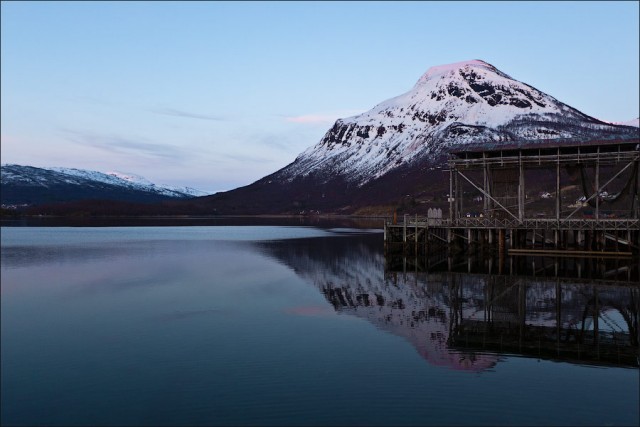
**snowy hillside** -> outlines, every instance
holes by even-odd
[[[56,167],[40,168],[9,164],[5,164],[0,168],[2,184],[8,184],[14,182],[29,183],[42,186],[46,186],[54,182],[64,182],[68,184],[83,185],[92,185],[91,182],[108,184],[143,191],[152,192],[170,197],[181,198],[202,196],[208,193],[187,187],[174,187],[163,185],[157,185],[141,176],[116,172],[109,172],[105,173],[80,169]],[[46,174],[41,171],[51,171],[55,174]]]
[[[124,173],[112,171],[104,173],[93,171],[72,168],[50,167],[45,169],[61,173],[67,175],[95,181],[137,189],[144,191],[154,192],[171,197],[175,197],[179,198],[205,196],[206,192],[187,187],[178,187],[165,185],[161,184],[157,185],[142,176],[128,173]]]
[[[53,202],[92,199],[138,201],[152,202],[167,199],[185,199],[205,195],[203,192],[189,188],[182,188],[157,185],[142,177],[134,175],[115,172],[104,173],[79,169],[54,167],[42,168],[10,164],[0,166],[2,193],[2,204],[12,204],[31,205],[46,202]]]
[[[522,82],[517,81],[484,61],[473,60],[430,68],[407,93],[382,102],[363,114],[338,120],[319,142],[305,151],[290,165],[276,175],[279,179],[289,181],[312,174],[326,177],[343,176],[347,181],[360,186],[387,173],[401,165],[406,165],[418,160],[441,158],[448,148],[470,143],[581,137],[585,138],[633,134],[638,132],[621,126],[614,126],[591,117]]]

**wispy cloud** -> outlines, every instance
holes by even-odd
[[[156,108],[150,110],[157,114],[186,118],[215,121],[223,121],[227,120],[225,117],[213,115],[196,113],[170,108]]]
[[[337,119],[352,116],[360,113],[364,110],[342,110],[340,111],[310,114],[294,116],[284,116],[284,120],[288,122],[295,123],[315,125],[321,124],[325,125],[334,123]]]
[[[67,129],[62,129],[63,133],[67,135],[68,139],[73,142],[82,145],[97,148],[106,151],[118,154],[139,155],[164,159],[170,159],[173,161],[185,159],[185,151],[177,147],[151,142],[140,139],[135,139],[114,135],[102,135],[89,132]]]
[[[292,144],[290,140],[289,135],[284,134],[280,135],[269,133],[268,134],[258,135],[252,139],[259,145],[277,149],[287,152],[291,150],[291,146]]]
[[[266,157],[255,156],[240,154],[221,154],[220,156],[227,159],[232,160],[243,163],[249,162],[250,163],[269,163],[273,160]]]

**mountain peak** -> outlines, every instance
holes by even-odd
[[[507,77],[492,65],[482,60],[476,59],[474,60],[470,60],[430,67],[420,78],[416,84],[418,86],[436,78],[452,74],[461,69],[472,68],[478,68],[487,70],[501,75]]]
[[[431,67],[408,92],[381,102],[362,114],[338,120],[319,142],[305,151],[282,173],[288,180],[313,174],[326,177],[340,176],[350,182],[361,186],[398,168],[441,161],[451,148],[473,143],[497,143],[518,140],[538,141],[552,139],[581,138],[598,138],[607,135],[625,136],[634,133],[631,129],[606,124],[590,117],[523,82],[517,81],[485,61],[478,59]]]

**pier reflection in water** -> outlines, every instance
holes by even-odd
[[[403,337],[412,344],[423,358],[432,364],[458,370],[481,371],[495,366],[502,354],[516,355],[574,363],[638,368],[638,348],[640,300],[637,259],[605,259],[554,257],[508,257],[502,260],[477,256],[467,256],[463,258],[439,257],[386,257],[366,245],[311,248],[309,242],[299,241],[287,245],[269,244],[268,253],[291,265],[298,274],[317,287],[338,313],[356,316],[367,320],[380,329]]]
[[[614,259],[609,260],[579,259],[535,259],[516,257],[508,260],[507,266],[503,267],[505,274],[488,274],[496,267],[493,259],[470,258],[457,262],[450,260],[446,264],[452,266],[451,271],[410,272],[406,272],[404,261],[402,272],[388,271],[386,275],[394,282],[419,287],[428,287],[447,294],[449,322],[447,347],[454,350],[508,353],[581,363],[638,367],[638,314],[640,310],[640,289],[637,284],[637,261]],[[573,272],[583,277],[571,278]],[[467,271],[455,271],[456,267]],[[537,276],[525,275],[536,272]]]

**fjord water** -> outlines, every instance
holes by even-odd
[[[534,278],[509,282],[491,282],[509,275],[413,272],[409,267],[395,272],[383,255],[382,233],[378,230],[326,226],[222,225],[177,227],[2,227],[1,375],[2,425],[221,425],[244,424],[293,425],[639,425],[639,389],[637,356],[639,291],[637,285]],[[511,302],[520,301],[528,308],[515,343],[507,343],[510,331],[499,344],[489,345],[491,335],[473,336],[479,324],[490,319],[495,328],[523,312]],[[570,342],[570,333],[584,338],[582,350],[577,355],[559,344],[552,352],[545,348],[544,334],[526,342],[535,327],[547,334],[562,323],[562,342]],[[597,354],[587,349],[590,337],[609,332],[597,343]],[[588,317],[595,297],[604,313],[601,318]],[[560,303],[553,299],[559,289]]]

